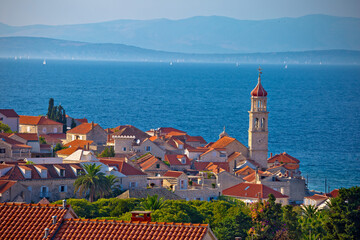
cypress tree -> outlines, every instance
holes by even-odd
[[[73,118],[72,117],[71,128],[71,129],[77,126],[76,125],[76,124]]]
[[[66,133],[67,129],[66,118],[66,113],[64,108],[62,114],[62,120],[61,118],[63,125],[63,133]]]
[[[53,110],[54,104],[54,99],[52,98],[49,99],[49,104],[48,109],[47,116],[49,119],[51,115]]]

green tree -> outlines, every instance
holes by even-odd
[[[331,199],[330,207],[328,217],[324,227],[327,234],[324,239],[360,239],[360,187],[356,186],[348,189],[343,188],[339,190],[339,195],[335,198]]]
[[[12,133],[12,131],[10,127],[8,125],[1,122],[0,123],[0,133]]]
[[[287,205],[283,207],[283,221],[288,233],[289,238],[295,240],[299,239],[300,235],[301,235],[301,231],[298,220],[299,216],[297,212],[294,211],[294,207],[291,205]]]
[[[47,144],[47,143],[44,137],[40,136],[39,139],[40,144]]]
[[[74,192],[77,192],[79,190],[80,195],[87,194],[88,194],[90,203],[91,202],[93,202],[97,196],[103,197],[104,195],[109,193],[111,191],[108,180],[103,172],[101,172],[101,165],[96,166],[95,162],[94,164],[84,164],[83,166],[86,172],[86,173],[82,175],[77,178],[74,184],[75,188]]]
[[[47,115],[48,118],[51,119],[51,115],[53,111],[54,104],[54,100],[55,99],[51,98],[49,99],[49,103]]]
[[[74,119],[72,117],[71,128],[71,129],[76,127],[76,124]]]
[[[115,155],[115,153],[113,147],[109,147],[111,148],[105,148],[101,153],[99,156],[100,157],[114,157]]]
[[[165,206],[164,199],[165,198],[159,198],[157,194],[156,194],[152,196],[149,196],[148,194],[147,198],[142,201],[139,208],[142,210],[147,210],[154,211],[160,209]]]
[[[121,186],[119,184],[120,181],[119,180],[115,175],[108,175],[106,176],[110,190],[110,192],[106,195],[110,197],[115,197],[121,194]]]
[[[235,239],[235,237],[240,237],[244,240],[246,238],[248,229],[251,227],[251,218],[247,215],[241,211],[236,214],[237,215],[232,216],[228,216],[224,218],[223,217],[214,229],[214,233],[217,237],[218,239],[231,240]]]

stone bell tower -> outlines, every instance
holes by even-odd
[[[249,117],[248,144],[249,148],[250,158],[260,164],[261,168],[267,168],[268,146],[268,123],[267,100],[267,93],[263,87],[261,83],[261,68],[259,67],[258,83],[251,93],[251,109],[249,112]]]

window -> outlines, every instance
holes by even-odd
[[[151,151],[151,147],[150,146],[146,146],[145,150],[148,152]]]
[[[6,149],[5,148],[1,148],[0,151],[0,153],[5,153],[6,151]]]
[[[59,186],[59,192],[67,192],[67,186],[66,185],[63,185]]]
[[[72,136],[72,140],[75,140],[75,136],[73,134]]]
[[[126,151],[127,150],[126,147],[123,147],[123,151]]]
[[[258,128],[259,126],[259,119],[257,118],[255,118],[254,124],[255,128]]]
[[[137,182],[130,182],[129,185],[130,189],[133,189],[137,187]]]
[[[28,190],[31,192],[32,191],[32,187],[30,186],[28,186]]]
[[[160,168],[160,164],[156,164],[156,168]]]
[[[226,154],[224,153],[220,153],[220,157],[226,157]]]
[[[55,126],[54,130],[54,133],[57,133],[57,128]]]
[[[60,169],[60,176],[63,177],[65,176],[65,170],[64,169]]]
[[[30,132],[30,126],[27,127],[27,132]]]
[[[42,129],[43,133],[46,133],[46,128],[44,128]]]
[[[3,117],[1,117],[0,120],[1,122],[3,119]]]

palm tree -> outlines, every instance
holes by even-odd
[[[308,218],[314,217],[317,213],[318,212],[318,208],[316,206],[310,205],[303,205],[303,207],[302,207],[304,215]]]
[[[112,175],[107,175],[106,178],[107,179],[110,191],[108,194],[108,196],[117,197],[113,195],[119,195],[121,191],[119,183],[119,179],[116,176]]]
[[[145,210],[149,210],[154,211],[161,208],[165,205],[163,196],[160,198],[159,199],[157,194],[156,194],[152,196],[147,195],[147,198],[141,203],[140,208],[140,209]]]
[[[87,194],[89,194],[89,201],[92,202],[94,201],[97,195],[98,195],[102,196],[110,191],[109,182],[104,173],[100,172],[101,168],[101,165],[96,166],[95,162],[94,164],[84,164],[83,166],[84,170],[85,168],[86,174],[79,176],[76,180],[74,184],[75,188],[74,192],[76,193],[79,190],[80,195]]]

